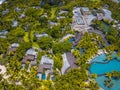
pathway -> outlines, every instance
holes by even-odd
[[[65,72],[70,66],[69,62],[67,60],[66,53],[65,53],[62,55],[63,59],[63,65],[61,69],[61,74],[64,74]]]

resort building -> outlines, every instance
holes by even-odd
[[[112,12],[110,10],[106,9],[103,8],[102,10],[104,15],[103,19],[105,19],[106,21],[106,19],[110,21],[112,21],[113,20],[111,16],[112,16]]]
[[[58,13],[59,15],[64,14],[68,14],[68,11],[62,10]]]
[[[38,40],[39,39],[44,36],[47,37],[49,35],[45,33],[41,34],[35,34],[35,36]]]
[[[40,17],[46,17],[47,18],[48,17],[47,13],[45,13]]]
[[[76,59],[71,52],[66,52],[68,53],[65,53],[62,55],[63,59],[63,65],[61,69],[61,74],[65,74],[69,69],[73,68],[77,68],[78,66],[76,64]]]
[[[53,60],[48,57],[45,55],[46,56],[42,56],[42,58],[39,64],[37,72],[37,78],[41,79],[39,80],[44,80],[48,78],[51,78],[49,79],[53,80],[53,68],[54,64]]]
[[[67,17],[64,16],[59,16],[55,19],[63,19]]]
[[[117,30],[120,30],[120,24],[117,25]]]
[[[98,20],[102,20],[103,18],[103,13],[97,13],[97,18]]]
[[[12,22],[12,27],[14,27],[18,26],[18,21],[14,20]]]
[[[10,53],[11,52],[16,52],[16,50],[19,46],[19,43],[14,43],[9,47],[8,52],[9,55]]]
[[[4,10],[2,12],[2,16],[3,16],[9,13],[9,9]]]
[[[84,33],[80,32],[77,32],[74,38],[73,46],[76,46],[80,40],[81,40]]]
[[[20,17],[18,18],[25,18],[26,17],[25,14],[20,14]]]
[[[15,10],[17,12],[21,11],[21,8],[17,7],[13,10]]]
[[[74,7],[73,12],[73,22],[71,28],[76,31],[81,32],[85,32],[89,30],[90,29],[92,28],[88,25],[91,25],[92,20],[95,19],[96,19],[96,17],[92,15],[88,7]]]
[[[2,30],[0,33],[0,35],[5,35],[9,32],[6,30]]]
[[[29,49],[28,49],[23,59],[22,60],[22,68],[24,68],[26,64],[27,63],[28,65],[27,61],[28,63],[29,61],[28,73],[30,70],[31,65],[36,65],[36,61],[38,53],[38,52],[35,51],[35,49],[31,48]]]
[[[0,33],[0,38],[6,38],[6,34],[9,32],[6,30],[2,30]]]
[[[59,23],[55,22],[48,21],[48,23],[50,26],[51,29],[53,26],[57,26],[58,24]]]
[[[91,15],[91,13],[88,7],[81,7],[82,16],[83,15]]]
[[[86,23],[82,15],[81,16],[80,8],[75,8],[77,9],[73,10],[73,15],[74,13],[73,18],[72,29],[76,31],[81,31],[79,32],[83,31],[87,31],[85,28],[87,27]]]

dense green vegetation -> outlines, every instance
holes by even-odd
[[[88,69],[90,65],[85,63],[91,58],[91,57],[97,54],[98,49],[105,49],[109,52],[117,51],[118,55],[120,55],[120,38],[119,31],[112,27],[112,22],[110,23],[106,22],[110,27],[110,32],[105,32],[104,27],[101,23],[101,21],[94,21],[92,26],[96,29],[98,29],[104,33],[105,37],[109,45],[105,45],[105,42],[101,36],[95,33],[90,34],[86,32],[82,38],[82,39],[74,49],[73,53],[77,59],[76,63],[80,68],[70,70],[65,75],[61,75],[60,72],[62,65],[62,59],[61,55],[65,52],[69,52],[73,48],[71,43],[66,40],[60,43],[60,39],[67,34],[73,34],[77,32],[72,31],[71,28],[70,24],[72,23],[72,11],[74,6],[86,6],[90,8],[91,10],[95,8],[99,8],[101,9],[104,4],[108,4],[109,8],[112,12],[112,17],[115,19],[120,21],[120,9],[119,11],[120,4],[114,3],[109,0],[98,0],[100,1],[92,0],[39,0],[10,0],[6,2],[8,3],[3,3],[0,7],[0,31],[5,30],[9,31],[8,32],[6,36],[8,37],[6,38],[0,38],[0,64],[4,64],[7,68],[7,70],[6,74],[11,76],[5,80],[1,74],[0,77],[0,90],[84,90],[88,89],[91,90],[95,90],[99,89],[97,83],[93,80],[96,76],[97,75],[93,75],[89,76],[88,73],[87,69]],[[20,62],[25,54],[26,51],[33,46],[38,52],[38,58],[37,62],[38,64],[40,60],[42,55],[48,54],[54,61],[54,73],[55,79],[52,81],[48,80],[42,81],[43,80],[38,80],[36,77],[37,66],[33,66],[31,67],[31,71],[28,73],[25,68],[25,70],[21,70],[21,62]],[[7,54],[8,49],[11,44],[16,42],[20,44],[15,53],[8,55]],[[39,34],[43,34],[44,33],[48,34],[48,37],[44,36],[36,39],[35,34]],[[119,73],[117,72],[113,72],[111,77],[116,78],[120,78]],[[64,14],[60,15],[58,13],[62,10],[64,10],[68,11],[68,14]],[[12,26],[12,23],[15,19],[18,23],[19,24],[15,27]],[[58,23],[58,25],[54,26],[51,25],[47,22],[49,21]],[[16,85],[15,83],[20,81],[23,85]],[[64,16],[66,18],[58,19],[56,18],[60,16]],[[4,9],[9,11],[5,13],[4,15],[3,13]],[[44,1],[44,5],[41,4]],[[112,74],[105,74],[107,75],[111,75]],[[19,8],[19,10],[16,9]]]

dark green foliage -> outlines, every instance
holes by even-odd
[[[23,42],[25,43],[21,43],[19,47],[18,47],[16,51],[16,55],[20,61],[22,59],[28,49],[31,48],[32,44],[27,42]]]
[[[69,52],[72,47],[72,44],[70,42],[66,41],[62,42],[54,43],[52,49],[53,49],[53,53],[60,53]]]
[[[45,50],[49,50],[52,46],[52,39],[53,38],[44,36],[40,38],[37,42],[41,49]]]
[[[0,38],[0,54],[5,54],[7,51],[10,43],[6,40],[6,39]]]

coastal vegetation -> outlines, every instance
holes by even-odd
[[[0,38],[0,64],[5,65],[8,71],[4,74],[9,77],[5,79],[5,76],[0,74],[0,90],[87,90],[85,89],[94,90],[98,90],[99,86],[93,79],[97,78],[97,74],[89,75],[88,72],[90,65],[87,61],[97,54],[99,49],[106,50],[108,53],[107,60],[111,60],[111,53],[116,52],[119,57],[120,55],[120,38],[119,31],[112,27],[113,22],[108,22],[104,20],[101,21],[95,20],[91,26],[96,30],[101,31],[105,36],[105,41],[98,33],[93,33],[85,32],[82,38],[75,47],[67,40],[61,41],[62,37],[68,34],[75,34],[76,32],[71,29],[72,17],[72,13],[73,7],[78,6],[87,6],[92,10],[96,8],[101,9],[104,4],[109,5],[109,8],[112,12],[112,17],[120,22],[120,7],[119,9],[120,4],[113,2],[109,0],[98,0],[100,1],[92,0],[7,0],[7,2],[0,5],[0,31],[7,30],[6,38]],[[37,63],[38,64],[42,56],[46,54],[51,57],[54,61],[54,80],[39,80],[36,76],[37,66],[33,66],[31,68],[30,72],[27,72],[26,67],[23,71],[21,68],[21,62],[25,53],[28,49],[33,47],[38,52]],[[79,66],[79,68],[69,70],[65,75],[61,75],[60,71],[62,66],[62,54],[66,52],[70,52],[74,48],[73,54],[77,60],[75,64]],[[113,72],[104,74],[108,79],[112,78],[116,79],[120,78],[120,72],[113,71]],[[17,43],[21,44],[16,50],[16,51],[9,54],[8,53],[9,46],[13,43]],[[104,84],[111,88],[113,85],[110,80],[105,80]],[[37,34],[46,34],[49,36],[43,36],[38,38],[34,35]],[[66,14],[61,14],[63,15],[57,14],[63,10],[69,12]],[[107,28],[103,24],[103,22],[108,25],[109,31],[104,30]],[[47,22],[57,23],[57,25],[51,25]],[[13,23],[15,20],[17,23],[14,27]],[[28,64],[25,66],[28,67]],[[60,16],[62,17],[60,20]],[[107,83],[110,82],[109,85]]]

